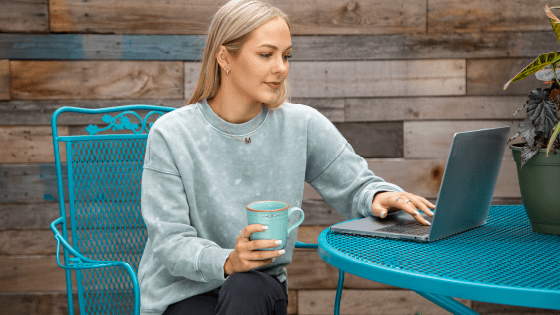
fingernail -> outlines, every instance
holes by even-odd
[[[419,212],[417,211],[413,212],[416,214],[414,215],[419,215]]]
[[[431,224],[428,220],[427,222],[429,226],[430,225],[431,227]]]
[[[276,259],[277,258],[272,258],[272,261],[273,263]]]
[[[277,245],[281,245],[282,244],[282,240],[276,240],[275,243]]]
[[[263,225],[260,227],[264,230],[267,230],[268,228],[268,226],[264,225]]]
[[[283,249],[281,250],[280,250],[277,252],[281,255],[285,254],[285,250]]]
[[[386,212],[387,211],[382,211],[380,217],[384,217]]]

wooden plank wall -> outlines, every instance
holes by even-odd
[[[366,0],[343,1],[321,0],[273,0],[291,17],[294,50],[289,73],[293,88],[293,101],[313,106],[333,121],[358,154],[365,158],[373,172],[411,192],[424,196],[434,201],[438,193],[452,136],[457,131],[511,125],[513,133],[523,116],[510,120],[511,114],[525,102],[526,95],[541,83],[532,77],[514,84],[506,91],[502,91],[503,84],[541,53],[558,50],[558,44],[543,11],[545,4],[555,5],[543,0],[519,0],[514,3],[504,0]],[[63,270],[56,265],[54,240],[47,226],[59,216],[50,126],[50,117],[54,110],[65,105],[93,108],[129,104],[152,104],[179,107],[184,105],[194,87],[204,40],[203,34],[213,14],[225,0],[147,0],[125,1],[101,0],[5,0],[0,2],[0,303],[0,314],[66,314],[66,300]],[[289,270],[290,314],[332,314],[338,271],[323,262],[315,251],[298,250]],[[341,314],[442,314],[447,313],[413,292],[347,275]],[[321,230],[343,219],[307,184],[303,206],[307,217],[298,237],[301,241],[315,242]],[[514,161],[508,151],[502,164],[493,204],[521,204]],[[523,308],[460,300],[482,314],[553,314],[550,310]],[[85,125],[93,123],[85,119],[67,120],[61,117],[59,133],[64,135],[81,134]]]

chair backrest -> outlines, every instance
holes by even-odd
[[[63,235],[68,242],[67,227],[71,232],[71,245],[84,256],[90,259],[106,261],[123,261],[129,263],[136,272],[147,238],[147,234],[140,210],[141,178],[143,166],[145,147],[149,129],[155,120],[175,108],[145,105],[130,105],[95,110],[64,107],[54,113],[51,121],[57,173],[61,216],[65,218]],[[76,278],[80,308],[80,314],[131,314],[134,297],[131,280],[123,268],[110,267],[76,270]],[[91,117],[101,117],[103,125],[91,124],[85,129],[89,135],[58,136],[57,117],[64,112],[76,114],[80,120],[91,121]],[[62,173],[63,165],[58,143],[65,143],[66,157],[67,183],[62,182]],[[67,185],[69,209],[65,210],[65,199],[63,185]],[[68,290],[72,290],[71,283],[68,279],[71,273],[67,271]],[[69,262],[69,254],[65,251],[65,263]]]

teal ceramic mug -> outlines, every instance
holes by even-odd
[[[275,250],[282,249],[285,247],[289,233],[303,222],[304,218],[304,214],[301,208],[295,207],[290,208],[287,203],[278,201],[257,201],[246,205],[247,211],[248,225],[255,224],[260,224],[268,226],[268,229],[262,232],[258,232],[254,233],[250,236],[250,240],[269,239],[281,240],[282,244],[277,247],[264,249],[262,250]],[[290,215],[295,212],[300,212],[300,218],[296,223],[289,227],[288,227]]]

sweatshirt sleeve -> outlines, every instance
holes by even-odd
[[[326,202],[340,213],[345,219],[372,216],[371,206],[375,194],[384,191],[403,191],[399,186],[386,182],[381,178],[375,175],[368,167],[367,161],[355,153],[352,147],[346,140],[330,120],[314,109],[316,113],[310,116],[308,124],[308,136],[306,180],[323,198]]]
[[[223,265],[233,249],[223,249],[213,242],[209,240],[197,237],[197,230],[190,224],[189,213],[189,205],[183,182],[168,144],[169,139],[165,139],[155,123],[148,136],[142,179],[141,200],[141,210],[151,243],[155,259],[165,266],[173,276],[178,276],[201,282],[207,282],[224,279]]]

